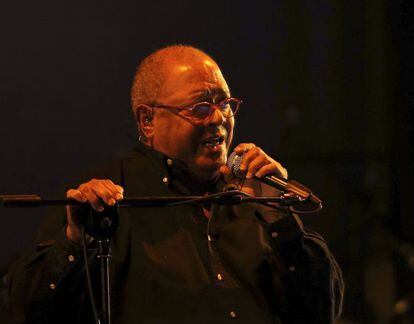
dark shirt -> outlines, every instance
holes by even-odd
[[[112,323],[331,323],[340,314],[343,294],[343,284],[340,270],[325,242],[319,234],[304,228],[298,217],[281,213],[269,223],[269,211],[255,204],[231,205],[213,205],[209,219],[203,214],[202,206],[186,206],[162,208],[126,208],[120,210],[120,224],[112,243],[111,277],[112,309]],[[9,301],[9,323],[94,323],[86,283],[85,269],[80,247],[67,240],[64,234],[64,212],[60,211],[49,217],[40,233],[40,243],[11,267],[8,277]],[[124,187],[126,196],[171,196],[200,194],[184,166],[140,144],[134,151],[93,174],[97,178],[108,178]],[[93,243],[88,246],[95,292],[99,290],[99,276]]]

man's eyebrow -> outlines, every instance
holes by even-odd
[[[225,90],[219,87],[215,87],[213,88],[205,90],[203,93],[202,92],[199,98],[201,100],[207,101],[211,101],[212,98],[215,103],[216,103],[224,99],[229,97],[229,96]]]

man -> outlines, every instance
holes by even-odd
[[[112,283],[113,323],[329,323],[334,321],[341,309],[343,286],[340,270],[322,238],[318,234],[304,229],[298,218],[257,205],[221,206],[205,204],[201,206],[141,209],[121,209],[119,228],[113,240]],[[287,170],[252,143],[241,143],[233,151],[244,155],[241,167],[247,174],[244,184],[233,178],[225,164],[233,136],[234,118],[241,100],[231,98],[226,81],[214,60],[200,50],[187,46],[170,46],[153,53],[140,64],[131,90],[132,106],[141,141],[133,152],[107,166],[67,191],[67,197],[90,205],[99,212],[128,196],[153,195],[202,195],[219,191],[227,184],[236,183],[247,193],[261,195],[263,191],[279,194],[276,190],[263,186],[255,179],[274,174],[287,177]],[[62,228],[55,240],[42,241],[33,251],[14,266],[9,279],[10,295],[10,312],[13,320],[30,323],[93,323],[85,281],[84,265],[80,256],[82,207],[67,207],[67,226],[58,223],[54,214],[51,227]],[[92,257],[92,272],[96,280],[96,263]],[[89,239],[88,247],[93,254],[94,241]]]

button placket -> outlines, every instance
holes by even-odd
[[[209,259],[212,271],[214,276],[213,281],[214,285],[219,289],[224,288],[235,288],[240,286],[225,268],[222,262],[218,247],[219,241],[219,232],[217,215],[214,211],[216,206],[212,206],[211,212],[207,227],[207,242],[209,254]],[[229,318],[234,319],[239,317],[234,308],[237,307],[232,299],[227,294],[226,289],[221,291],[218,297],[225,313],[222,314]]]

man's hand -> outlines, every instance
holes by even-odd
[[[268,175],[277,175],[287,179],[288,175],[287,170],[278,162],[269,156],[261,149],[252,143],[241,143],[233,150],[239,155],[243,155],[242,164],[241,162],[240,170],[246,172],[246,179],[242,185],[241,190],[249,194],[257,196],[266,195],[272,195],[272,192],[263,192],[264,186],[254,177],[262,178]],[[232,174],[230,169],[226,166],[222,166],[220,170],[224,176],[224,180],[228,183],[232,183],[237,185],[240,183],[240,179],[235,178]],[[276,191],[276,189],[272,190],[270,186],[265,186],[272,191]]]
[[[111,180],[105,179],[92,179],[89,181],[82,184],[76,189],[69,189],[66,194],[66,197],[73,199],[79,202],[88,203],[97,211],[100,212],[104,210],[105,204],[108,206],[112,206],[116,204],[116,202],[122,200],[124,191],[122,187],[113,183]],[[81,236],[80,221],[81,217],[85,217],[82,212],[83,207],[77,206],[66,206],[67,218],[66,237],[76,243],[81,243]]]

